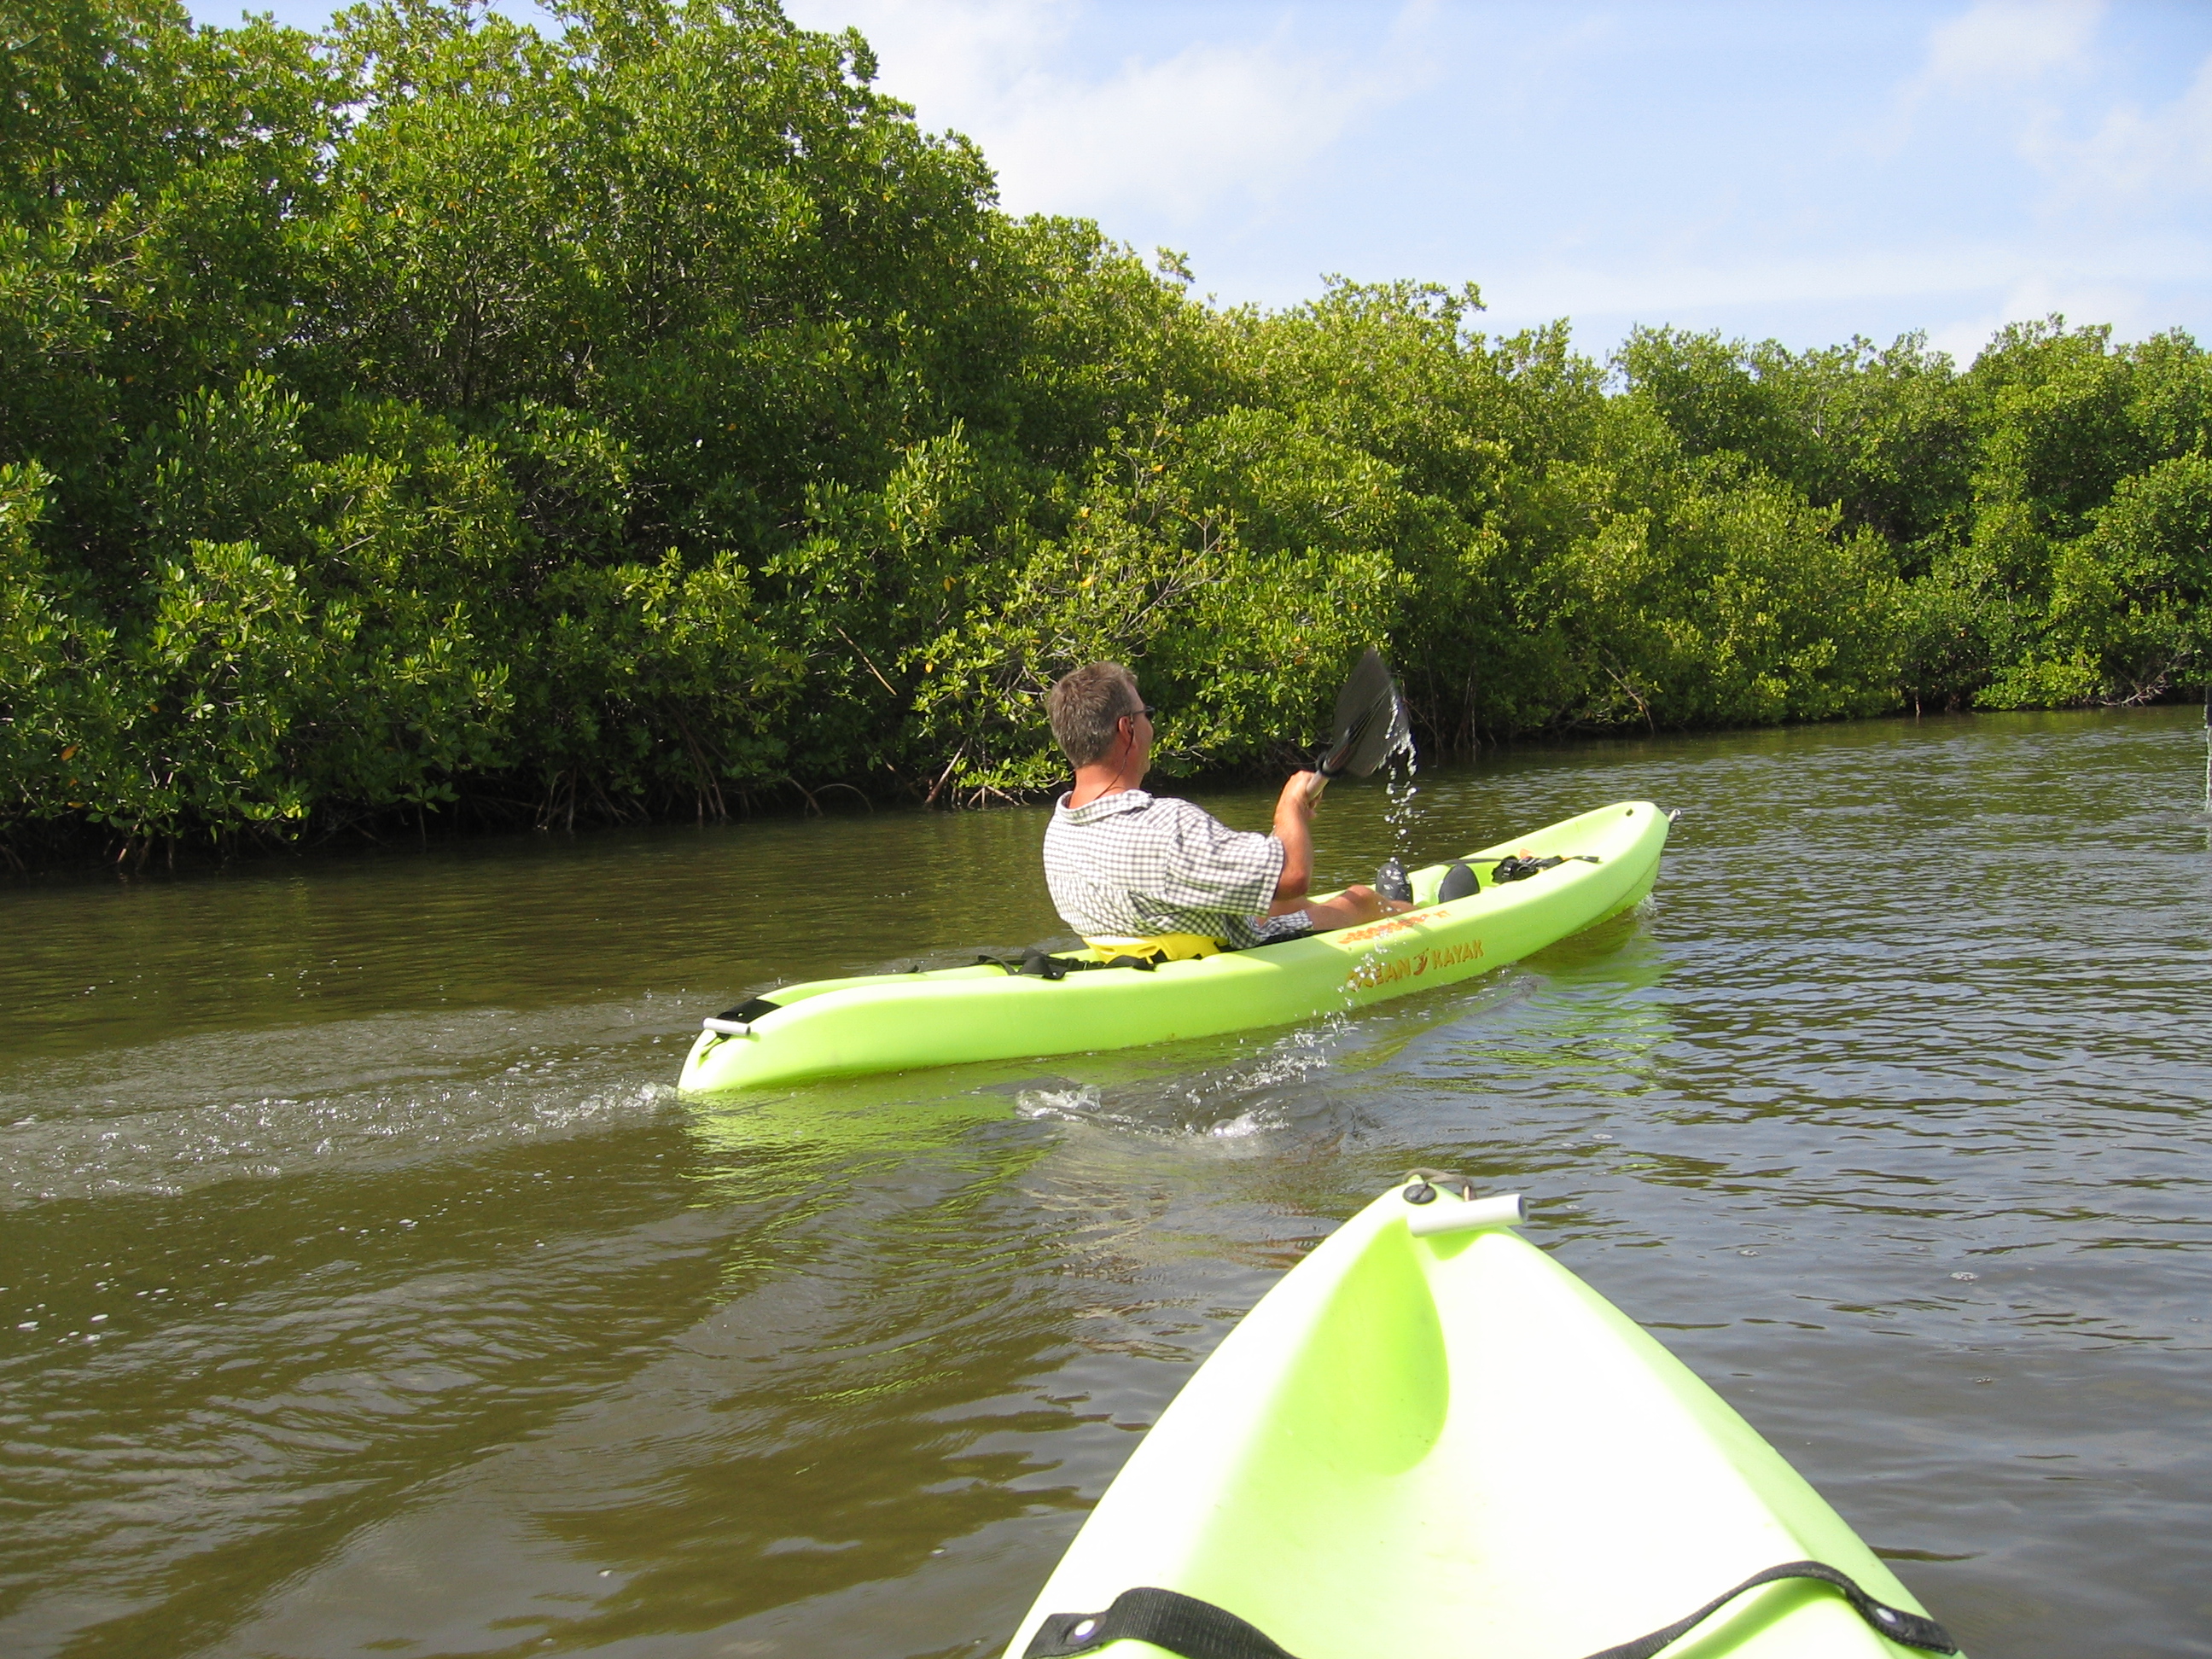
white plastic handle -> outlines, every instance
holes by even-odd
[[[1413,1209],[1408,1218],[1408,1231],[1415,1237],[1431,1237],[1460,1231],[1521,1225],[1526,1218],[1522,1195],[1518,1193],[1489,1195],[1470,1200],[1458,1200],[1441,1191],[1431,1203]]]
[[[708,1032],[732,1036],[749,1035],[750,1028],[746,1023],[708,1017],[702,1021],[702,1030]]]

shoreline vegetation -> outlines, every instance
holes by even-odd
[[[0,863],[120,862],[459,823],[567,826],[876,799],[967,806],[1028,796],[1060,781],[1041,694],[1067,667],[1101,656],[1130,662],[1160,708],[1160,773],[1229,775],[1295,760],[1360,647],[1382,641],[1401,670],[1424,752],[1448,758],[1522,734],[1756,725],[1927,709],[2130,704],[2201,692],[2212,630],[2212,362],[2180,331],[2130,344],[2059,319],[2007,328],[1963,368],[1915,336],[1801,352],[1668,328],[1638,329],[1607,362],[1576,352],[1566,325],[1489,337],[1475,288],[1332,281],[1313,301],[1273,313],[1200,298],[1179,255],[1146,261],[1086,221],[1004,215],[984,156],[878,93],[866,41],[799,31],[773,3],[580,3],[559,37],[435,0],[360,6],[316,35],[264,23],[202,30],[163,0],[7,0],[0,109]]]

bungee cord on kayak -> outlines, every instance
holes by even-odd
[[[1187,1659],[1297,1659],[1256,1626],[1213,1603],[1171,1590],[1147,1585],[1124,1591],[1102,1613],[1054,1614],[1043,1620],[1022,1659],[1075,1659],[1121,1640],[1140,1640]],[[1794,1579],[1829,1583],[1878,1634],[1903,1645],[1941,1655],[1958,1654],[1958,1643],[1941,1624],[1923,1615],[1887,1605],[1866,1593],[1851,1577],[1820,1561],[1801,1560],[1778,1565],[1752,1575],[1680,1620],[1589,1656],[1587,1659],[1650,1659],[1741,1596],[1767,1584]]]

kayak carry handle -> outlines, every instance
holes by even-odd
[[[1522,1225],[1527,1217],[1522,1194],[1510,1193],[1455,1202],[1440,1198],[1414,1210],[1407,1218],[1408,1231],[1415,1237],[1425,1237],[1455,1232]]]
[[[703,1031],[732,1036],[750,1035],[750,1024],[745,1022],[720,1018],[706,1018],[701,1022]]]

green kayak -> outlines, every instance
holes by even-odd
[[[1139,969],[1105,967],[1092,951],[1034,959],[1035,974],[1006,963],[823,981],[781,988],[704,1023],[679,1079],[684,1091],[704,1093],[921,1067],[1110,1049],[1285,1024],[1451,982],[1514,961],[1632,906],[1650,892],[1668,833],[1668,816],[1649,803],[1623,803],[1594,811],[1468,857],[1483,884],[1475,893],[1437,903],[1447,864],[1412,872],[1417,909],[1359,927]],[[1500,884],[1494,879],[1497,860],[1521,855],[1561,861]]]
[[[1635,1322],[1508,1228],[1520,1218],[1518,1197],[1476,1198],[1433,1176],[1385,1194],[1328,1237],[1262,1297],[1164,1411],[1085,1523],[1006,1650],[1010,1659],[1103,1652],[1115,1659],[1146,1659],[1160,1650],[1222,1659],[1644,1659],[1675,1628],[1682,1659],[1856,1659],[1957,1649],[1844,1522],[1740,1416]]]

